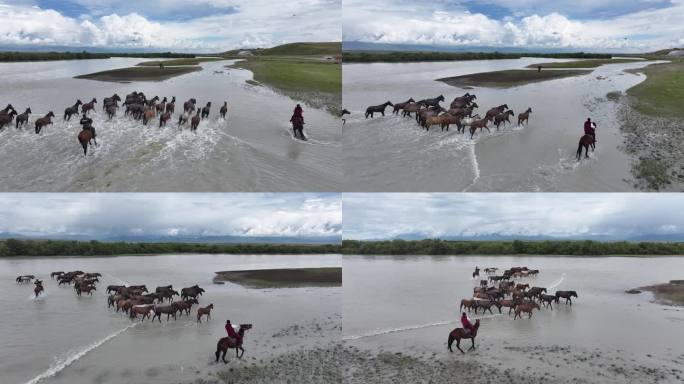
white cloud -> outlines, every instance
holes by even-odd
[[[369,5],[364,0],[348,0],[344,2],[343,23],[343,40],[400,44],[430,44],[456,46],[476,45],[529,47],[631,50],[648,50],[670,47],[674,44],[680,44],[684,37],[684,1],[676,0],[667,8],[654,8],[644,7],[640,10],[612,17],[593,19],[573,19],[558,11],[549,11],[541,14],[538,10],[509,16],[500,20],[494,19],[480,13],[472,13],[460,7],[455,8],[448,2],[432,2],[418,8],[415,3],[392,0],[378,0]],[[589,10],[597,6],[608,7],[604,1],[575,3],[575,7]],[[490,2],[516,9],[510,2],[502,0]],[[534,9],[536,1],[528,1],[521,5]],[[566,9],[570,6],[566,3],[557,5],[559,9]]]
[[[154,20],[144,16],[127,2],[115,1],[105,2],[80,0],[92,12],[76,18],[63,15],[56,11],[20,3],[9,4],[0,2],[0,45],[55,45],[167,49],[184,50],[224,50],[240,47],[264,47],[299,41],[339,41],[341,37],[341,0],[295,0],[276,5],[270,0],[235,1],[201,0],[192,7],[201,7],[209,5],[221,8],[237,9],[236,13],[218,12],[184,21],[176,21],[172,18],[161,17]],[[188,6],[187,1],[165,0],[149,1],[146,12],[157,7],[173,16],[173,12],[182,13]]]

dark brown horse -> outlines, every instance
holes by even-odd
[[[88,112],[94,110],[94,106],[97,102],[96,98],[93,98],[90,102],[83,104],[82,103],[81,110],[82,114],[86,115],[87,117]]]
[[[401,110],[409,104],[414,102],[416,101],[412,98],[411,98],[405,102],[401,103],[397,103],[393,105],[393,114],[398,115]]]
[[[590,146],[593,152],[595,149],[595,143],[596,141],[594,137],[590,135],[585,135],[580,138],[576,155],[577,160],[580,161],[581,159],[582,149],[584,146],[585,154],[585,158],[589,158],[588,154],[589,148]]]
[[[167,112],[162,114],[161,113],[160,118],[159,127],[166,126],[167,121],[171,119],[171,113]]]
[[[36,284],[36,285],[34,289],[34,293],[36,298],[43,292],[44,292],[44,286],[43,288],[42,284]]]
[[[14,118],[17,114],[17,112],[13,110],[6,114],[1,114],[0,117],[0,130],[4,128],[4,126],[9,125],[11,124]]]
[[[474,121],[470,124],[470,128],[471,138],[472,140],[475,132],[479,128],[482,132],[482,129],[487,129],[488,132],[491,132],[487,126],[488,122],[488,118],[486,118]]]
[[[545,307],[543,308],[549,308],[553,310],[551,303],[557,299],[556,296],[552,295],[543,294],[539,296],[540,303]]]
[[[417,103],[427,106],[438,106],[440,102],[444,101],[445,99],[443,95],[434,98],[421,100]]]
[[[84,156],[87,156],[87,150],[89,145],[92,145],[91,140],[92,142],[95,138],[93,132],[90,128],[85,128],[81,130],[81,131],[78,135],[78,140],[82,147],[84,152]],[[96,140],[95,143],[96,145]]]
[[[166,112],[169,113],[173,114],[175,111],[175,104],[176,100],[175,96],[173,96],[171,102],[167,103],[166,106]]]
[[[78,107],[83,104],[79,98],[76,103],[72,106],[65,109],[64,116],[64,120],[68,121],[70,120],[72,115],[77,114],[78,114]]]
[[[149,313],[154,313],[154,307],[156,306],[152,305],[148,304],[149,305],[136,305],[131,307],[130,310],[130,318],[132,319],[136,319],[138,314],[139,315],[143,315],[142,316],[141,322],[144,322],[145,317],[151,317]]]
[[[211,102],[208,102],[205,107],[201,108],[201,119],[209,118],[211,106]]]
[[[154,318],[158,318],[160,323],[161,323],[161,315],[163,314],[167,314],[167,321],[169,321],[169,317],[172,316],[174,317],[174,320],[177,320],[177,314],[176,316],[177,311],[175,307],[172,305],[160,306],[158,305],[154,307],[155,314],[152,318],[153,322]]]
[[[31,282],[35,277],[34,275],[20,275],[22,276],[18,276],[15,280],[18,284],[22,284]]]
[[[188,287],[181,289],[181,297],[183,300],[187,300],[189,298],[197,298],[197,296],[201,296],[205,291],[204,289],[199,287],[198,285],[193,285],[195,286]]]
[[[473,307],[474,303],[475,300],[463,299],[462,299],[460,303],[459,312],[464,308],[468,309],[469,312]]]
[[[20,126],[27,124],[28,124],[29,116],[32,112],[30,107],[25,110],[25,112],[16,116],[16,126],[17,130]]]
[[[531,318],[532,314],[532,313],[535,308],[538,309],[540,308],[538,304],[534,302],[527,302],[520,304],[516,305],[514,318],[520,317],[523,312],[529,314],[528,318]]]
[[[106,106],[106,113],[108,117],[109,120],[113,120],[111,119],[116,115],[117,105],[115,104],[111,104]]]
[[[221,106],[219,113],[220,111],[220,117],[223,119],[225,119],[228,111],[227,101],[224,101],[224,103],[222,107]]]
[[[556,302],[558,303],[560,298],[562,298],[566,299],[566,304],[568,304],[572,305],[572,301],[571,298],[573,297],[578,298],[576,291],[557,291],[555,294]]]
[[[38,135],[44,126],[53,124],[51,118],[55,116],[53,112],[51,110],[47,115],[43,117],[36,120],[35,123],[35,133]]]
[[[198,109],[196,115],[191,118],[191,122],[190,131],[195,132],[197,129],[200,123],[201,119],[201,114],[203,109]]]
[[[393,102],[392,104],[389,100],[383,104],[374,106],[370,106],[366,109],[365,116],[366,120],[369,116],[373,119],[374,113],[381,113],[383,117],[384,115],[385,117],[385,110],[387,106],[393,106]]]
[[[158,104],[156,104],[155,108],[157,113],[160,114],[164,113],[166,108],[167,98],[168,97],[164,97],[162,101]]]
[[[194,111],[195,110],[196,100],[197,99],[191,98],[183,104],[184,110],[184,112],[189,113]]]
[[[232,348],[236,350],[236,356],[239,360],[244,354],[244,350],[242,347],[242,343],[238,344],[235,342],[237,341],[230,337],[224,337],[219,340],[217,344],[217,349],[215,353],[217,363],[219,361],[219,357],[222,353],[222,358],[223,362],[227,364],[228,362],[225,357],[228,349]],[[246,331],[252,328],[252,324],[240,324],[240,327],[238,331],[238,335],[244,340],[244,335]]]
[[[499,106],[489,109],[491,110],[488,110],[485,116],[485,119],[489,121],[493,121],[496,116],[504,112],[508,108],[507,104],[504,104]]]
[[[494,124],[497,128],[497,132],[498,131],[501,124],[503,124],[505,128],[505,126],[506,122],[511,123],[509,119],[510,117],[514,115],[514,112],[511,110],[509,110],[497,115],[494,119]]]
[[[465,353],[460,347],[460,343],[461,339],[471,339],[473,345],[467,350],[475,350],[475,345],[474,340],[477,335],[478,330],[480,325],[480,319],[477,319],[473,326],[474,330],[471,332],[467,331],[462,328],[456,328],[449,333],[448,340],[448,348],[450,352],[453,352],[452,347],[453,342],[455,339],[457,343],[457,347],[464,355]]]

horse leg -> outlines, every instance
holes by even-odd
[[[244,349],[241,347],[237,347],[239,348],[241,352],[239,358],[241,359],[243,357],[244,353]]]
[[[475,337],[471,338],[472,345],[471,346],[469,349],[469,350],[473,350],[475,349],[474,338]]]
[[[228,361],[226,360],[227,348],[223,350],[222,359],[224,363],[228,364]]]
[[[461,350],[462,354],[466,354],[465,353],[460,347],[460,343],[461,339],[459,338],[455,339],[457,340],[457,347],[459,350],[460,352]]]

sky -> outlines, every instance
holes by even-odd
[[[408,234],[417,234],[427,238],[491,236],[549,237],[564,238],[601,238],[616,240],[653,236],[679,236],[679,240],[684,240],[684,194],[675,194],[611,193],[607,194],[581,193],[576,194],[546,193],[499,194],[495,193],[441,194],[347,194],[343,194],[344,239],[358,240],[371,239],[389,239]]]
[[[239,48],[269,47],[286,43],[306,41],[341,41],[341,0],[291,0],[284,2],[269,0],[0,0],[0,46],[7,47],[17,46],[40,47],[50,46],[95,47],[125,49],[146,49],[203,52],[222,51]]]
[[[403,0],[344,0],[343,27],[343,40],[374,43],[439,45],[450,46],[481,46],[556,49],[580,49],[589,51],[649,52],[660,49],[684,46],[684,0],[479,0],[475,1],[451,0],[433,0],[428,2]]]
[[[99,193],[91,194],[69,193],[53,193],[49,194],[0,194],[0,232],[32,236],[87,236],[93,238],[120,236],[223,236],[278,237],[320,237],[341,236],[341,198],[339,194],[256,194],[203,194],[199,193],[183,194],[151,194]]]

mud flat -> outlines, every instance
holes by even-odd
[[[86,79],[111,82],[134,81],[161,81],[182,75],[203,70],[200,66],[167,67],[162,69],[155,67],[148,67],[142,66],[102,71],[84,75],[76,76],[77,79]]]
[[[566,69],[579,68],[595,68],[602,65],[608,64],[612,64],[629,63],[641,61],[641,59],[590,59],[586,60],[581,60],[562,62],[555,62],[532,64],[527,66],[527,68],[532,68],[537,69],[538,67],[545,68],[561,69],[568,68]]]
[[[671,280],[670,282],[666,283],[640,287],[635,289],[631,289],[626,293],[637,294],[646,291],[652,292],[654,296],[655,302],[665,305],[684,306],[684,280]]]
[[[281,288],[285,287],[326,286],[340,286],[342,282],[342,268],[297,268],[295,269],[273,269],[228,271],[216,272],[214,279],[214,283],[230,282],[253,288]]]
[[[442,78],[437,80],[456,87],[473,86],[496,88],[508,88],[538,82],[582,75],[591,72],[587,70],[563,70],[541,71],[518,69],[507,70],[477,73],[453,77]]]
[[[684,363],[684,355],[668,357],[672,364],[661,363],[651,356],[636,356],[619,349],[611,350],[587,349],[557,345],[545,346],[541,345],[519,346],[507,345],[505,341],[501,347],[483,347],[464,356],[457,352],[440,354],[428,352],[417,354],[408,351],[400,352],[383,350],[375,351],[347,345],[340,354],[344,382],[352,384],[370,383],[467,382],[473,384],[507,383],[520,384],[555,383],[668,383],[678,382],[684,378],[684,373],[675,365]]]

